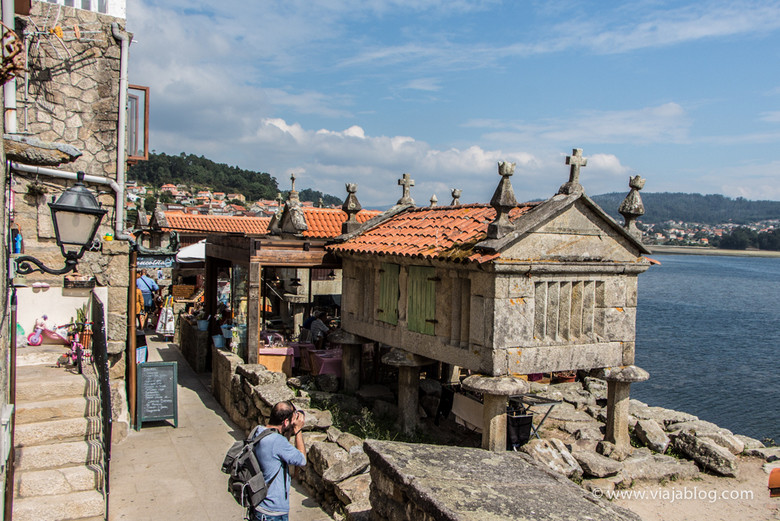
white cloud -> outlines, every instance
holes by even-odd
[[[497,130],[486,133],[483,138],[505,143],[530,142],[544,141],[554,143],[573,143],[577,144],[600,143],[681,143],[690,141],[689,134],[690,120],[685,110],[678,103],[670,102],[662,105],[631,110],[611,111],[581,110],[563,119],[558,119],[535,123],[487,120],[472,120],[465,125],[475,128],[492,128]]]
[[[712,187],[709,189],[702,188],[695,190],[704,193],[720,193],[732,197],[742,197],[755,200],[780,200],[780,186],[777,181],[780,176],[780,161],[774,161],[767,163],[744,164],[739,166],[727,167],[716,170],[700,181]]]
[[[441,90],[441,87],[438,80],[435,78],[420,78],[409,81],[405,84],[404,89],[420,90],[424,91],[433,92]]]
[[[760,114],[759,120],[772,123],[780,123],[780,111],[772,111],[766,112]]]

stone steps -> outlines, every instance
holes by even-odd
[[[105,503],[103,495],[95,490],[74,493],[14,499],[13,508],[13,521],[39,521],[43,520],[52,521],[81,520],[88,518],[102,519],[105,514]]]
[[[88,395],[89,388],[87,379],[82,375],[72,373],[63,368],[50,367],[45,365],[34,365],[19,368],[17,374],[16,402],[20,404],[40,402],[50,400],[58,400],[69,397],[83,397]]]
[[[86,418],[82,417],[25,424],[18,425],[15,430],[15,439],[16,447],[24,447],[74,441],[85,441],[95,437],[100,434],[101,427],[99,418]]]
[[[97,441],[77,441],[73,442],[67,442],[25,447],[16,449],[15,459],[17,471],[26,471],[48,469],[53,469],[80,464],[96,464],[102,462],[103,456],[103,450],[101,444]]]
[[[51,362],[52,357],[65,350],[55,347],[39,353],[28,352],[27,363],[17,369],[17,423],[15,429],[15,444],[16,470],[14,478],[14,496],[13,517],[14,521],[37,520],[103,520],[105,512],[105,500],[101,492],[105,479],[102,467],[103,455],[100,439],[101,428],[100,407],[95,379],[76,374],[72,368],[57,368]]]
[[[77,466],[72,466],[53,469],[19,472],[15,473],[14,485],[16,497],[21,498],[69,494],[75,492],[95,490],[102,486],[103,480],[103,472],[98,466],[87,466],[83,465]]]
[[[75,418],[89,416],[96,416],[98,412],[99,402],[93,399],[81,396],[53,400],[30,402],[21,404],[17,407],[16,414],[16,421],[17,425],[62,419]]]

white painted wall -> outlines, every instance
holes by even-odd
[[[33,330],[35,320],[45,314],[49,317],[47,323],[51,325],[60,325],[70,322],[71,317],[76,318],[76,309],[81,307],[86,302],[90,302],[92,289],[68,289],[60,287],[40,288],[25,287],[17,289],[17,321],[24,329],[25,335],[29,335]],[[107,287],[98,287],[93,289],[102,303],[107,304]],[[106,324],[107,317],[103,316]]]
[[[126,18],[126,0],[44,0],[45,2],[97,12],[124,19]]]

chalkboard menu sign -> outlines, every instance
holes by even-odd
[[[177,384],[177,362],[148,362],[137,365],[137,430],[140,430],[143,422],[173,419],[174,427],[178,427]]]

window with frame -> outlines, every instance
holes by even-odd
[[[429,335],[435,335],[436,313],[436,280],[435,267],[410,266],[408,280],[408,301],[407,318],[409,330]]]
[[[399,278],[400,266],[396,264],[382,263],[380,270],[380,282],[379,305],[377,317],[380,321],[395,325],[398,323],[398,303],[400,294],[399,285]]]

